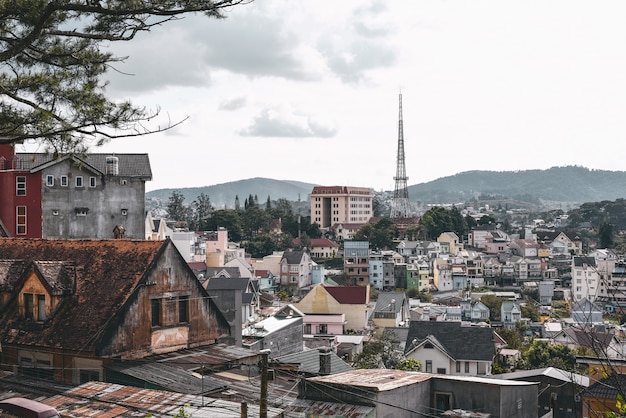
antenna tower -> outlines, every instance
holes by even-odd
[[[399,114],[398,137],[397,163],[396,174],[394,178],[395,184],[395,188],[393,198],[391,204],[391,218],[408,218],[410,215],[410,206],[408,194],[407,183],[408,178],[406,175],[404,146],[403,127],[402,104],[402,93],[399,96]]]

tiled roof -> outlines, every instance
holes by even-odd
[[[57,268],[63,265],[74,265],[76,273],[75,292],[63,301],[63,309],[59,309],[45,327],[35,323],[18,323],[20,317],[12,312],[16,305],[12,305],[0,315],[0,332],[7,343],[59,347],[70,350],[86,350],[93,349],[107,322],[124,304],[139,284],[160,251],[169,241],[97,240],[60,240],[14,239],[0,239],[0,257],[5,260],[1,265],[7,266],[8,260],[26,260],[21,269],[15,266],[4,270],[7,275],[0,279],[1,283],[17,284],[16,276],[22,277],[24,270],[35,260],[39,266],[47,264],[51,267],[47,272],[51,281]],[[15,328],[26,332],[12,332]],[[63,287],[64,279],[57,283]]]
[[[367,290],[365,286],[324,286],[322,285],[327,292],[335,299],[342,304],[367,304]]]
[[[148,154],[119,154],[89,153],[84,155],[75,155],[58,158],[58,162],[68,157],[90,166],[104,174],[106,173],[106,158],[113,156],[118,158],[118,162],[119,176],[128,177],[136,177],[150,179],[152,178],[152,174]],[[19,169],[37,170],[42,166],[55,162],[53,154],[41,153],[16,153]]]
[[[463,327],[460,322],[442,321],[444,322],[418,321],[411,321],[407,338],[405,351],[408,352],[416,345],[429,336],[434,336],[437,340],[454,359],[459,360],[468,360],[493,361],[495,354],[494,332],[492,328],[486,327]],[[415,339],[416,343],[412,343]]]

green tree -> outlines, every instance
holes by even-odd
[[[259,234],[262,229],[267,229],[271,220],[269,214],[254,204],[248,204],[248,208],[243,211],[241,215],[241,226],[245,237],[249,239]]]
[[[526,369],[530,369],[550,367],[554,367],[569,371],[575,371],[576,363],[576,352],[563,344],[551,345],[544,341],[535,340],[528,349],[523,352],[522,356]]]
[[[601,248],[613,248],[615,243],[614,240],[614,235],[613,226],[609,223],[607,221],[603,221],[598,227],[598,232],[599,244]]]
[[[499,298],[494,295],[485,295],[481,297],[481,301],[484,305],[490,309],[490,319],[493,321],[499,321],[501,316],[501,307],[503,299]]]
[[[242,232],[240,216],[238,211],[234,210],[223,209],[221,210],[217,210],[213,212],[207,223],[207,230],[211,230],[216,231],[220,228],[225,228],[228,232],[229,239],[236,242],[241,241],[242,237]]]
[[[170,220],[179,221],[186,221],[188,212],[186,207],[184,203],[185,198],[181,192],[177,190],[173,190],[170,194],[167,207],[168,217]]]
[[[107,96],[105,73],[123,59],[110,53],[110,44],[133,40],[137,34],[193,13],[200,13],[213,18],[222,18],[225,11],[236,5],[249,2],[249,0],[151,0],[139,1],[117,0],[84,1],[72,0],[21,0],[0,2],[0,62],[2,66],[0,73],[0,143],[11,143],[32,140],[43,141],[48,149],[55,152],[81,152],[87,150],[86,141],[93,140],[99,145],[110,139],[143,135],[168,129],[181,122],[175,122],[165,126],[151,125],[150,121],[159,114],[159,109],[150,110],[127,101],[116,101]]]
[[[388,218],[383,218],[374,224],[368,223],[362,226],[355,234],[355,240],[364,241],[369,241],[371,248],[375,250],[389,249],[395,247],[394,242],[394,237],[397,233],[397,226]]]
[[[373,369],[382,367],[392,369],[400,367],[417,367],[418,365],[405,357],[399,348],[399,339],[393,331],[385,329],[379,339],[374,339],[364,345],[363,351],[355,356],[353,360],[353,367],[361,369]],[[421,364],[419,366],[421,369]]]
[[[193,230],[203,231],[208,229],[207,228],[213,207],[212,207],[209,196],[203,193],[202,193],[192,202],[193,214]]]

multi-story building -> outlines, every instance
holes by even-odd
[[[369,242],[365,241],[346,241],[344,244],[344,274],[345,272],[353,285],[369,285]]]
[[[373,194],[371,188],[340,186],[315,186],[310,196],[310,203],[311,223],[317,223],[321,229],[327,229],[336,224],[354,223],[359,224],[367,223],[373,216]]]
[[[57,156],[45,153],[15,153],[13,146],[0,144],[0,223],[4,225],[6,235],[13,237],[62,239],[75,238],[87,238],[102,239],[119,237],[139,239],[145,239],[145,182],[152,178],[148,154],[90,154]]]

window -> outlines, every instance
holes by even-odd
[[[97,184],[96,177],[92,177],[94,176],[90,177],[89,178],[89,187],[94,188],[95,188]]]
[[[320,324],[318,330],[319,334],[327,334],[328,332],[327,324]]]
[[[436,409],[441,412],[450,410],[452,406],[451,403],[451,398],[450,394],[435,393],[435,399]]]
[[[432,360],[426,360],[426,367],[425,371],[428,373],[432,373]]]
[[[47,175],[46,178],[46,186],[54,186],[54,176],[52,175]]]
[[[180,296],[178,300],[179,323],[184,323],[188,322],[188,296]]]
[[[34,295],[31,293],[24,293],[23,297],[24,299],[24,314],[27,319],[33,319],[34,317]]]
[[[82,207],[80,208],[75,208],[75,212],[76,216],[87,216],[89,209],[87,208]]]
[[[424,344],[424,348],[427,349],[432,349],[435,347],[431,344],[433,343],[428,342]]]
[[[37,297],[37,320],[40,321],[45,321],[47,318],[46,314],[46,310],[45,295],[43,294],[38,294]]]
[[[67,187],[68,185],[68,177],[64,175],[60,177],[60,185],[63,187]]]
[[[306,334],[311,334],[311,324],[304,324],[304,329],[303,333]]]
[[[24,176],[17,176],[16,179],[16,196],[26,196],[26,177]]]
[[[461,366],[460,362],[457,361],[456,364],[456,372],[459,373],[461,372]]]
[[[160,326],[161,324],[161,300],[159,299],[152,299],[151,302],[151,311],[152,315],[151,322],[153,327]]]
[[[469,361],[465,361],[465,373],[469,373],[470,371],[470,365]]]
[[[16,235],[26,235],[27,231],[27,210],[26,206],[16,206]]]
[[[446,374],[446,369],[444,368],[437,368],[437,373],[440,374]]]
[[[81,176],[76,176],[75,179],[75,186],[78,187],[82,187],[84,186],[83,181],[83,177]]]

